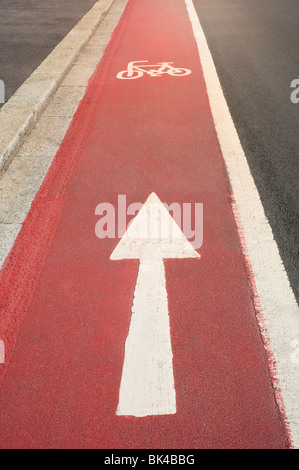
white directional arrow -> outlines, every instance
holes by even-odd
[[[133,259],[140,259],[138,275],[134,295],[131,321],[125,347],[125,356],[119,395],[117,415],[132,415],[138,417],[150,415],[175,414],[176,410],[176,400],[174,383],[168,307],[165,275],[163,259],[168,258],[199,258],[200,256],[194,249],[159,199],[153,192],[146,201],[111,255],[110,260]]]

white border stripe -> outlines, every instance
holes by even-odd
[[[270,226],[266,217],[243,150],[222,90],[213,60],[206,39],[193,4],[192,0],[185,0],[197,44],[206,84],[212,114],[233,192],[232,206],[247,266],[257,317],[269,364],[276,400],[288,430],[290,439],[294,448],[299,448],[299,363],[291,359],[293,351],[292,347],[299,338],[299,309],[292,291],[275,242]]]

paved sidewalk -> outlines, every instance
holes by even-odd
[[[100,23],[92,36],[71,66],[69,71],[37,121],[29,132],[24,138],[20,138],[21,145],[12,162],[0,178],[0,265],[2,265],[11,248],[23,222],[30,208],[32,202],[62,141],[79,103],[83,96],[88,82],[104,51],[127,2],[126,0],[117,0],[104,20]],[[13,113],[11,120],[19,118],[15,114],[19,109],[12,109]],[[26,100],[26,89],[23,96]]]

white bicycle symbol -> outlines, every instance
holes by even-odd
[[[144,60],[142,61],[135,61],[129,62],[127,70],[122,71],[117,74],[117,78],[122,79],[136,79],[142,77],[145,73],[153,77],[163,76],[161,74],[168,74],[172,76],[185,76],[190,74],[191,70],[183,68],[177,68],[170,65],[174,62],[162,62],[155,65],[135,65],[141,63],[145,63],[149,62]]]

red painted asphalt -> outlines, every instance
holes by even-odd
[[[288,446],[287,433],[276,404],[265,354],[254,311],[248,276],[231,207],[231,191],[212,119],[196,45],[184,0],[130,0],[103,58],[91,79],[86,93],[1,273],[1,305],[4,315],[0,323],[0,337],[6,341],[7,363],[0,366],[3,380],[0,389],[0,446],[28,448],[67,447],[130,448],[284,448]],[[165,260],[177,405],[176,415],[140,418],[115,416],[134,289],[137,276],[138,260],[110,261],[109,257],[118,240],[97,238],[95,234],[95,207],[101,202],[117,203],[118,194],[126,194],[128,202],[144,202],[153,190],[163,202],[202,202],[204,209],[204,236],[200,260]],[[115,76],[133,60],[172,61],[174,66],[188,68],[193,72],[185,77],[144,77],[133,80],[118,80]]]

